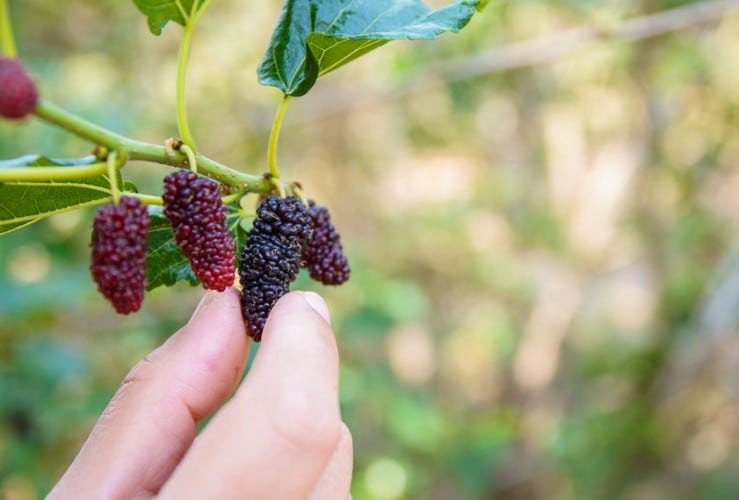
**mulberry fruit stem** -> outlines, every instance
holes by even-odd
[[[302,189],[298,183],[293,183],[290,188],[292,193],[302,201],[304,205],[308,206],[309,202]]]
[[[273,179],[280,179],[280,172],[277,163],[277,151],[280,133],[282,126],[287,106],[289,104],[291,97],[285,94],[279,106],[271,129],[268,147],[268,162],[270,174]]]
[[[108,179],[110,183],[111,189],[111,193],[113,200],[114,204],[118,205],[120,201],[120,192],[118,184],[117,167],[118,169],[118,156],[117,152],[113,151],[109,153],[106,164],[107,169]]]
[[[13,34],[12,26],[6,0],[0,0],[0,47],[4,55],[10,58],[17,58],[17,50]]]
[[[124,192],[122,195],[139,199],[143,203],[147,205],[152,205],[163,206],[163,199],[159,196],[149,195],[137,193]]]
[[[194,152],[191,147],[184,143],[180,148],[180,149],[186,156],[188,160],[189,169],[193,172],[198,173],[197,164],[197,160]]]
[[[169,151],[165,145],[157,145],[129,138],[99,126],[63,109],[45,99],[40,99],[34,111],[36,117],[66,130],[76,135],[108,149],[127,153],[130,161],[145,161],[167,165],[180,168],[187,168],[187,156],[182,151]],[[223,184],[235,187],[244,192],[249,192],[267,194],[273,191],[273,185],[271,181],[263,176],[244,173],[233,169],[201,154],[195,153],[199,173],[206,175]]]

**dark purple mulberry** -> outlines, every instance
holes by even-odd
[[[239,259],[239,274],[243,289],[241,298],[242,314],[247,323],[249,335],[256,341],[260,341],[265,323],[270,312],[277,300],[289,291],[289,285],[296,277],[300,268],[301,257],[311,233],[311,220],[306,206],[295,196],[284,198],[270,196],[259,206],[255,220]]]
[[[17,60],[4,57],[0,57],[0,116],[10,119],[22,119],[32,113],[38,101],[38,92],[36,86],[29,76],[22,64]]]
[[[222,291],[232,285],[235,277],[235,245],[226,222],[226,208],[222,202],[218,183],[210,179],[198,175],[192,171],[180,170],[164,178],[164,214],[172,224],[176,241],[189,261],[195,275],[206,289]]]
[[[313,234],[303,254],[303,266],[308,268],[311,278],[326,285],[339,285],[349,280],[350,268],[347,258],[344,254],[339,234],[330,219],[328,209],[309,200],[309,211],[312,222]]]
[[[99,210],[94,220],[91,243],[92,253],[90,270],[99,290],[112,304],[118,313],[127,314],[139,310],[143,301],[146,281],[147,243],[150,220],[146,207],[135,197],[122,197],[118,205],[109,204]]]

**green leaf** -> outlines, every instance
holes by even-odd
[[[8,182],[0,184],[0,235],[26,226],[55,214],[85,207],[103,204],[111,199],[110,182],[106,175],[96,177],[64,181],[32,182]]]
[[[475,12],[480,0],[458,0],[447,6],[436,10],[428,8],[419,0],[287,0],[272,36],[270,44],[259,66],[258,75],[260,84],[277,87],[287,95],[300,96],[308,92],[319,77],[392,40],[405,39],[433,39],[447,31],[457,32],[467,24]]]
[[[172,227],[170,221],[163,215],[161,207],[149,207],[150,225],[148,244],[147,277],[147,291],[163,286],[173,286],[176,282],[185,280],[194,285],[198,283],[190,267],[189,262],[174,240]]]
[[[147,24],[152,34],[159,36],[166,25],[170,20],[185,27],[192,9],[193,3],[197,0],[133,0],[135,4],[141,12],[147,16]],[[199,0],[198,10],[205,2]]]
[[[99,161],[94,155],[91,155],[80,158],[62,159],[56,159],[36,154],[29,154],[17,158],[0,161],[0,168],[14,168],[21,167],[44,166],[80,166],[91,165]]]
[[[192,271],[188,260],[175,242],[171,223],[164,215],[161,207],[149,206],[149,212],[151,221],[148,242],[147,281],[147,291],[163,286],[171,286],[180,281],[186,281],[192,285],[197,285],[199,282]],[[236,229],[239,224],[239,214],[235,209],[230,211],[227,217],[232,236],[236,237]]]

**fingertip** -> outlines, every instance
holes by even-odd
[[[311,292],[293,291],[283,296],[274,306],[265,325],[263,337],[263,348],[269,351],[278,345],[308,346],[320,344],[328,348],[332,354],[336,355],[336,345],[333,331],[330,324],[330,315],[327,304],[318,294]]]
[[[327,304],[323,298],[318,294],[314,292],[310,291],[304,292],[297,292],[302,294],[304,300],[308,303],[310,307],[320,315],[327,323],[331,324],[331,318],[329,309]]]
[[[189,324],[206,315],[210,320],[210,316],[214,316],[218,319],[223,319],[226,312],[225,317],[230,317],[234,311],[240,311],[240,292],[231,286],[222,292],[210,290],[205,293],[196,307],[188,323]]]

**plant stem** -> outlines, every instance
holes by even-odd
[[[236,201],[240,200],[243,195],[242,193],[235,193],[222,197],[222,202],[226,205],[236,202]]]
[[[15,44],[11,22],[6,0],[0,0],[0,47],[4,55],[10,58],[17,58],[17,49]]]
[[[155,205],[162,206],[163,202],[162,198],[158,196],[149,195],[137,193],[124,192],[120,194],[127,196],[137,198],[145,204],[148,205]]]
[[[45,167],[29,167],[7,168],[0,168],[0,182],[32,182],[36,181],[40,182],[74,180],[99,176],[107,174],[107,167],[106,163],[98,163],[84,166],[58,167],[53,166]]]
[[[120,192],[118,184],[117,167],[118,169],[118,155],[117,151],[111,151],[108,156],[106,164],[109,184],[110,183],[113,202],[118,205],[120,201]]]
[[[268,163],[271,176],[275,179],[279,179],[280,173],[277,163],[277,150],[280,133],[287,106],[290,101],[290,96],[285,95],[282,100],[278,108],[272,127],[269,140],[268,151]]]
[[[156,145],[128,138],[94,124],[45,100],[41,99],[34,111],[37,117],[47,122],[62,128],[96,144],[104,146],[110,150],[117,150],[122,154],[127,153],[129,161],[147,161],[182,168],[187,168],[187,156],[179,151],[168,151],[164,145]],[[201,154],[195,154],[199,172],[224,184],[235,187],[245,192],[268,193],[272,191],[274,185],[262,176],[248,174],[237,171],[226,166]]]
[[[186,144],[182,144],[180,149],[186,156],[188,161],[189,169],[193,172],[197,173],[198,169],[197,168],[197,161],[193,150]]]
[[[176,100],[177,104],[177,118],[180,137],[184,143],[195,151],[197,150],[189,125],[187,114],[186,93],[186,84],[187,68],[191,49],[193,32],[196,24],[196,19],[193,15],[198,7],[199,0],[194,0],[192,7],[192,11],[186,21],[183,31],[183,35],[180,44],[178,59]]]

